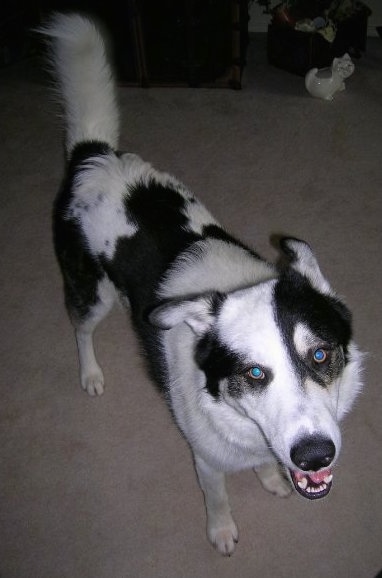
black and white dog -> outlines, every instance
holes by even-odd
[[[280,496],[287,496],[293,487],[308,500],[326,496],[332,485],[332,469],[342,445],[338,422],[350,408],[361,387],[361,356],[351,338],[351,315],[321,273],[314,254],[305,242],[286,237],[280,244],[289,261],[283,268],[270,264],[225,231],[186,187],[167,173],[159,172],[136,155],[118,152],[118,117],[114,82],[101,32],[90,19],[76,14],[55,14],[41,31],[48,36],[52,61],[66,117],[67,172],[54,209],[54,233],[56,253],[62,270],[67,306],[77,337],[82,387],[91,395],[103,394],[104,378],[95,356],[92,337],[95,329],[118,298],[130,309],[135,328],[177,423],[192,449],[198,478],[205,497],[208,537],[220,553],[230,555],[239,537],[225,489],[225,473],[253,467],[266,489]]]

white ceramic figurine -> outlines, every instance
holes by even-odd
[[[330,68],[319,69],[315,68],[308,71],[305,77],[305,86],[309,93],[314,97],[321,98],[327,100],[332,100],[334,95],[337,91],[341,91],[345,90],[345,84],[344,80],[350,76],[354,71],[355,67],[348,53],[346,53],[341,57],[334,59]]]

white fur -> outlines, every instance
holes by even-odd
[[[310,348],[311,350],[314,346],[319,347],[321,343],[309,328],[304,321],[296,324],[293,337],[295,347],[297,352],[302,356],[306,355],[306,354]]]
[[[287,242],[288,249],[294,252],[295,257],[292,265],[296,270],[309,279],[313,287],[314,287],[319,291],[329,295],[334,293],[331,289],[329,284],[322,274],[317,261],[317,260],[308,244],[302,243],[298,240],[289,239]]]
[[[243,252],[241,248],[233,244],[228,245],[218,239],[208,239],[196,243],[197,250],[191,254],[187,253],[180,256],[169,270],[161,286],[159,294],[162,299],[168,299],[192,293],[197,294],[215,290],[226,291],[231,291],[237,288],[238,279],[240,279],[243,286],[252,285],[263,280],[274,278],[275,272],[274,267],[264,261],[258,260],[256,267],[253,266],[254,258],[248,253]],[[216,271],[219,271],[219,277],[216,276]]]
[[[136,224],[126,219],[123,201],[126,194],[126,182],[131,178],[130,174],[131,170],[123,170],[128,166],[112,153],[104,157],[96,157],[92,163],[88,162],[76,178],[76,195],[67,214],[68,218],[74,218],[79,222],[88,242],[90,251],[95,255],[104,253],[108,258],[112,258],[114,254],[117,240],[120,236],[132,237],[137,230]]]
[[[351,341],[349,348],[349,361],[344,370],[342,375],[338,380],[336,384],[337,393],[337,397],[336,401],[337,405],[337,419],[341,420],[351,409],[355,400],[361,392],[363,386],[362,375],[363,365],[365,358],[365,354],[360,351],[355,343]]]
[[[107,142],[116,149],[118,145],[119,127],[119,116],[116,102],[115,85],[111,68],[107,59],[105,42],[96,25],[89,19],[74,14],[55,14],[47,26],[39,31],[52,38],[52,58],[57,79],[59,92],[63,101],[66,118],[66,147],[68,155],[78,142],[89,140],[102,140]]]

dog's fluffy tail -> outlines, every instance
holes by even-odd
[[[114,148],[118,147],[119,125],[119,119],[116,101],[116,88],[111,66],[107,57],[106,44],[100,30],[94,22],[88,18],[79,14],[67,14],[55,13],[38,31],[50,38],[49,49],[49,55],[60,98],[63,105],[66,124],[66,148],[68,156],[78,142],[89,141],[98,141],[105,142]]]

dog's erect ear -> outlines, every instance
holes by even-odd
[[[318,264],[317,260],[310,247],[307,243],[301,240],[293,238],[284,238],[280,240],[280,247],[290,260],[290,266],[304,276],[311,282],[312,286],[321,291],[329,294],[333,293],[329,284],[322,274]]]
[[[149,321],[154,325],[162,329],[167,330],[183,322],[187,323],[197,336],[203,335],[211,326],[215,318],[215,313],[217,305],[221,302],[222,296],[217,292],[212,294],[204,295],[184,300],[170,300],[158,306],[149,313]]]

